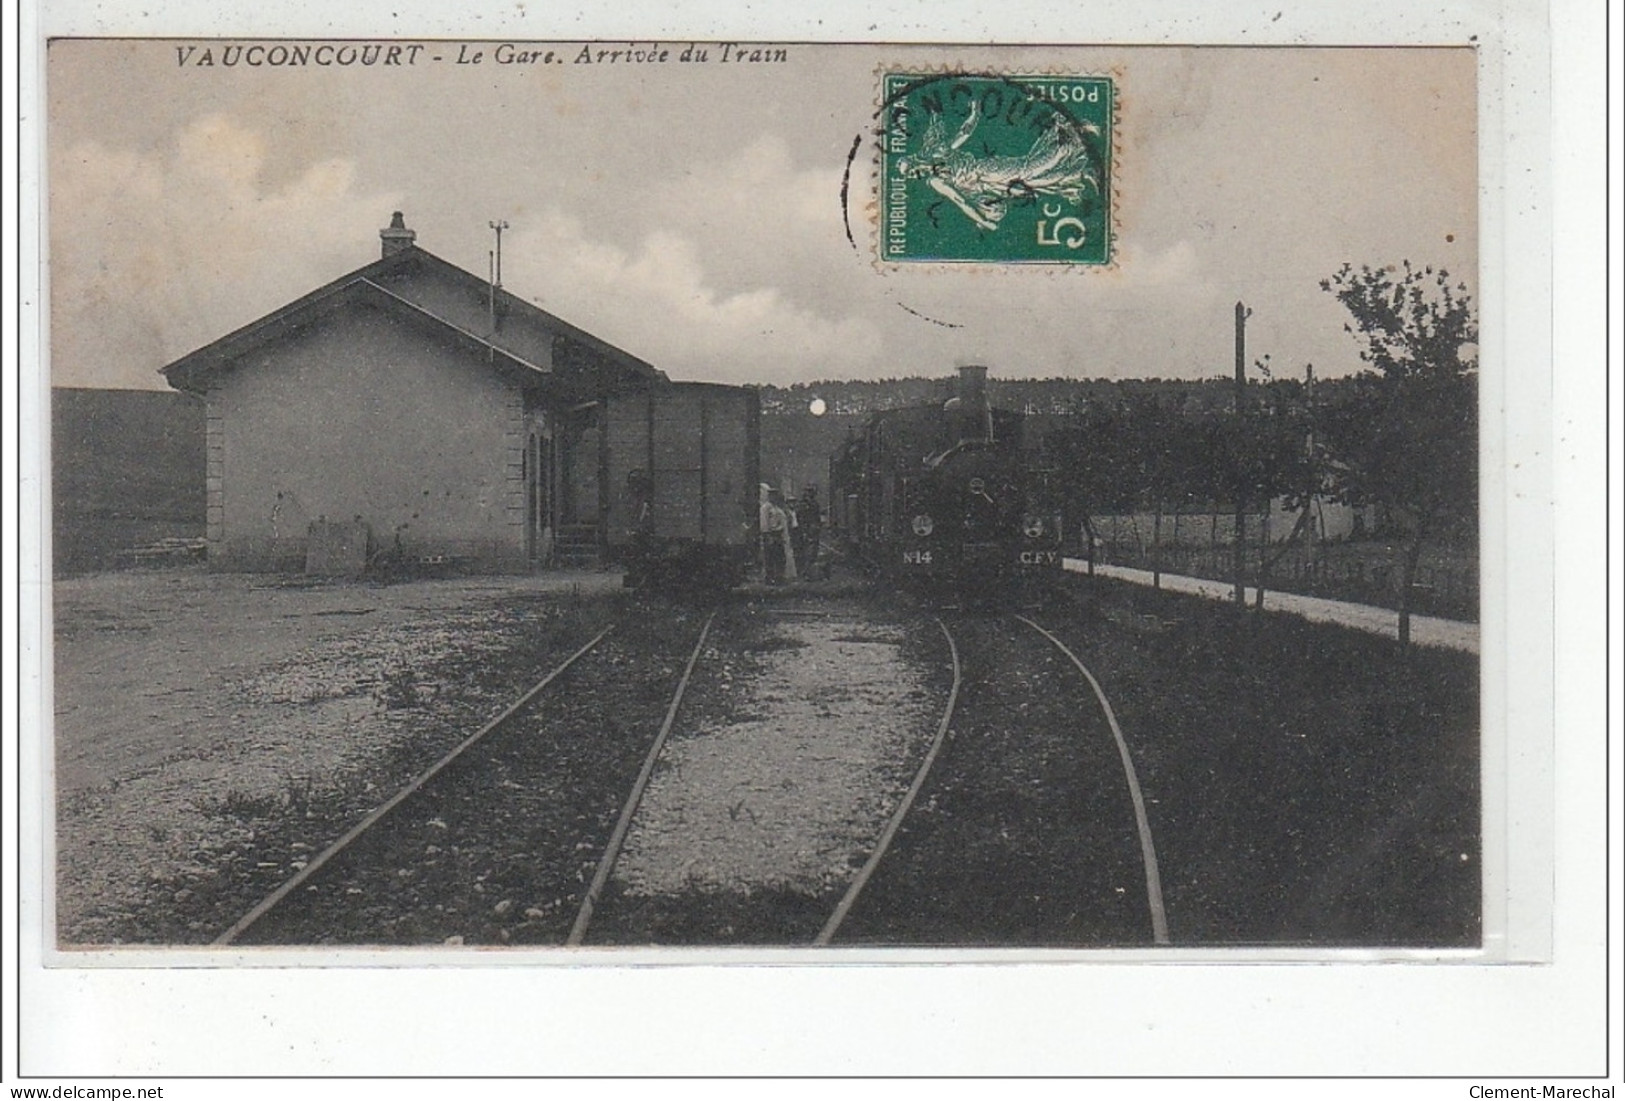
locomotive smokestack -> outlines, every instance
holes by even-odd
[[[957,395],[965,405],[978,404],[986,405],[987,367],[982,365],[963,365],[958,368],[959,374]]]
[[[949,414],[959,441],[980,440],[991,442],[993,438],[993,425],[991,409],[986,393],[987,367],[980,365],[964,365],[959,367],[956,396],[948,402],[946,410]]]

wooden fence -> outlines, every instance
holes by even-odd
[[[1402,547],[1377,541],[1352,542],[1306,542],[1288,546],[1250,542],[1244,553],[1246,584],[1257,585],[1262,561],[1266,569],[1265,588],[1397,609],[1403,575]],[[1113,517],[1097,518],[1095,562],[1223,581],[1234,580],[1233,516],[1215,540],[1205,516],[1198,537],[1212,542],[1192,541],[1184,532],[1190,515],[1183,517],[1179,543],[1156,546],[1142,538],[1146,533],[1119,522],[1116,534],[1129,537],[1113,539]],[[1413,585],[1412,611],[1468,621],[1478,620],[1479,576],[1476,555],[1426,548]],[[1249,538],[1257,540],[1260,516],[1248,524]],[[1087,557],[1081,536],[1070,553]],[[1171,540],[1172,526],[1165,517],[1163,537]]]

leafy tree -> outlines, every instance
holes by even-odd
[[[1320,286],[1343,304],[1353,319],[1344,327],[1359,342],[1361,358],[1371,368],[1355,377],[1323,411],[1319,428],[1333,462],[1334,485],[1340,497],[1353,504],[1373,504],[1403,538],[1399,633],[1402,644],[1409,643],[1412,595],[1421,548],[1446,522],[1471,518],[1476,512],[1477,468],[1477,319],[1464,283],[1453,283],[1444,269],[1416,268],[1407,261],[1399,269],[1344,266]]]
[[[1307,497],[1311,463],[1305,449],[1310,427],[1300,385],[1273,381],[1264,385],[1250,384],[1240,413],[1213,418],[1207,427],[1207,448],[1213,459],[1209,483],[1215,496],[1236,506],[1237,524],[1234,536],[1236,602],[1241,603],[1247,576],[1245,516],[1281,496],[1291,505]],[[1252,577],[1261,604],[1266,581],[1267,548],[1260,539],[1258,550],[1259,571]]]
[[[1060,492],[1068,506],[1068,511],[1080,516],[1084,530],[1089,568],[1093,573],[1096,536],[1093,525],[1093,515],[1132,509],[1136,493],[1140,448],[1122,408],[1114,404],[1091,403],[1063,426],[1057,427],[1044,437],[1045,463],[1057,471]]]
[[[1160,587],[1162,564],[1162,527],[1165,510],[1171,502],[1177,508],[1185,492],[1184,482],[1193,463],[1189,451],[1190,434],[1187,423],[1156,396],[1147,394],[1132,396],[1121,413],[1125,438],[1121,444],[1127,481],[1123,486],[1153,511],[1152,554],[1153,587]]]
[[[1201,417],[1188,412],[1165,409],[1162,415],[1162,433],[1159,445],[1159,487],[1162,498],[1173,505],[1173,543],[1176,547],[1180,545],[1180,522],[1191,504],[1213,500],[1214,460],[1208,446],[1208,435]]]
[[[1273,379],[1262,385],[1241,422],[1245,435],[1242,450],[1247,481],[1246,490],[1252,500],[1261,503],[1280,498],[1285,508],[1298,510],[1298,522],[1273,555],[1261,538],[1255,578],[1257,605],[1262,607],[1271,569],[1306,527],[1311,514],[1311,501],[1323,489],[1324,473],[1323,453],[1314,433],[1314,411],[1307,386],[1295,380]]]

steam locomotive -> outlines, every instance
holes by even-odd
[[[956,396],[945,403],[878,412],[830,460],[831,522],[849,553],[898,582],[948,586],[967,593],[996,591],[1002,583],[1027,574],[1060,571],[1062,519],[1046,491],[1044,479],[1030,466],[1023,438],[1024,414],[991,408],[987,398],[985,366],[960,367]]]

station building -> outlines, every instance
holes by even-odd
[[[382,232],[382,257],[162,368],[171,387],[203,398],[206,410],[206,533],[210,566],[224,570],[352,573],[378,563],[441,564],[477,572],[520,572],[595,552],[605,487],[599,486],[599,403],[609,395],[649,388],[666,380],[656,368],[418,247],[400,212]]]

